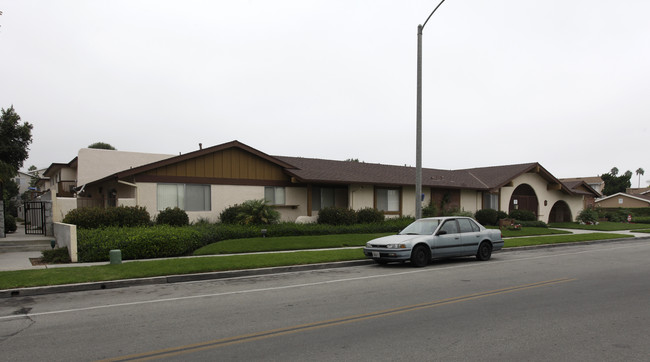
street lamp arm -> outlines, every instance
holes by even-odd
[[[420,33],[426,25],[429,20],[436,11],[442,4],[445,0],[442,0],[431,13],[424,23],[423,23],[419,29]]]

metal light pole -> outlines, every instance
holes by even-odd
[[[416,203],[415,218],[419,220],[422,216],[422,132],[422,36],[423,28],[435,12],[445,0],[442,0],[431,13],[424,23],[418,26],[417,57],[417,93],[416,128],[416,178],[415,193]]]

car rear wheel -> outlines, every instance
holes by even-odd
[[[430,259],[430,252],[426,247],[422,245],[417,245],[412,251],[410,260],[413,266],[418,267],[424,267],[429,263]]]
[[[477,260],[482,261],[486,261],[490,259],[492,251],[492,246],[489,242],[483,241],[479,246],[476,256]]]

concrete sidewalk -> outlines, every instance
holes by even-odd
[[[0,271],[46,268],[43,266],[33,266],[29,258],[40,258],[43,250],[51,249],[51,242],[55,238],[50,236],[40,235],[29,235],[25,234],[25,229],[23,224],[19,224],[15,233],[7,233],[5,238],[0,238]]]

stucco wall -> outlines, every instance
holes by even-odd
[[[618,195],[612,197],[608,199],[597,202],[597,206],[607,208],[631,208],[650,207],[650,202],[644,201],[639,200],[624,196],[625,195]],[[621,199],[622,203],[618,201]]]
[[[548,182],[536,173],[526,173],[518,177],[513,180],[513,186],[502,187],[500,199],[500,207],[502,211],[508,212],[508,208],[510,200],[515,189],[522,184],[529,184],[534,190],[538,200],[538,220],[547,222],[552,208],[557,201],[562,200],[566,202],[570,209],[573,220],[583,208],[583,197],[580,195],[572,196],[557,190],[547,190]]]
[[[53,222],[61,222],[67,213],[72,210],[77,208],[77,198],[72,198],[56,197],[52,204],[53,209],[52,212]]]
[[[78,166],[77,185],[80,186],[89,182],[98,180],[106,176],[131,168],[162,160],[175,155],[129,152],[113,150],[91,149],[85,148],[78,151]]]
[[[71,262],[78,262],[77,245],[77,230],[76,225],[67,224],[55,222],[53,226],[54,232],[54,236],[56,240],[58,247],[67,247],[68,249]]]
[[[258,200],[264,198],[264,186],[211,185],[211,211],[188,211],[187,213],[191,222],[203,218],[214,222],[218,221],[220,213],[226,208],[243,202],[249,200]],[[288,206],[279,206],[275,209],[280,212],[282,221],[295,221],[298,216],[307,215],[307,187],[287,187],[285,190],[285,204]],[[153,218],[158,214],[157,205],[157,183],[138,183],[138,194],[137,198],[140,205],[146,207]]]
[[[465,211],[474,213],[482,208],[482,193],[474,190],[461,190],[460,198],[461,202],[460,205],[461,211]]]
[[[358,210],[365,208],[374,208],[374,189],[372,185],[353,185],[349,187],[349,203],[351,209]]]

